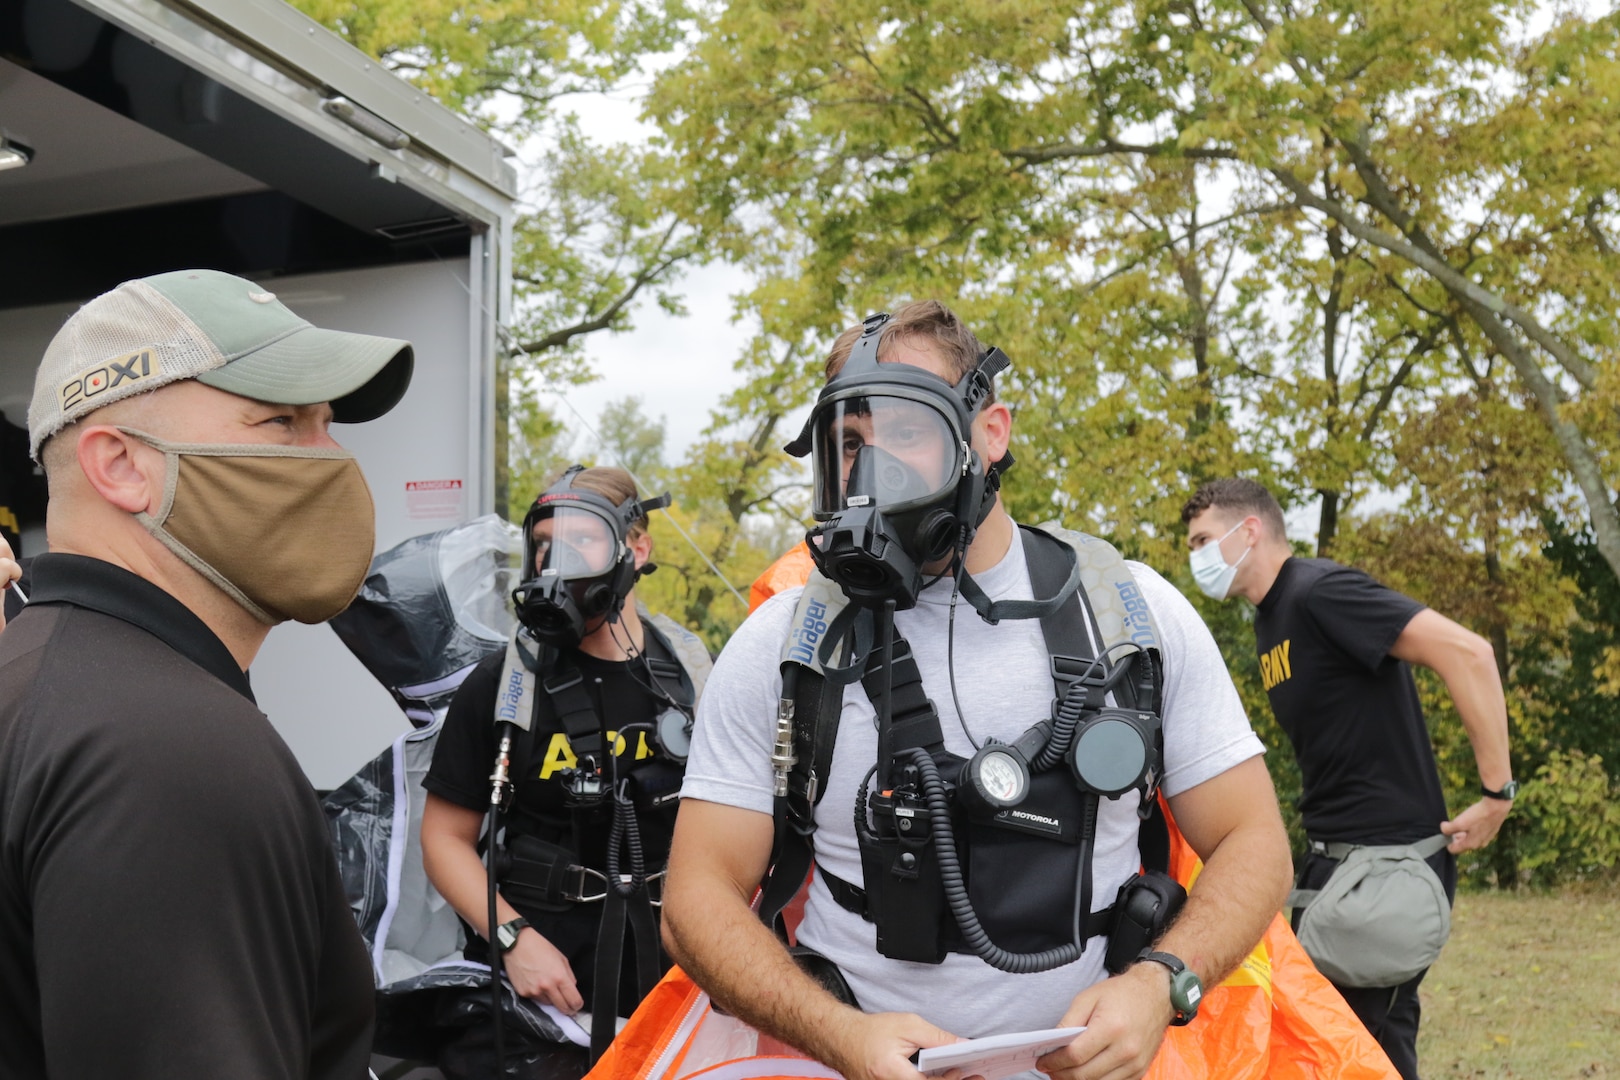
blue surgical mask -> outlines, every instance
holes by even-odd
[[[1254,548],[1248,547],[1235,563],[1228,564],[1221,550],[1221,543],[1242,525],[1241,520],[1218,540],[1206,544],[1197,550],[1190,553],[1189,562],[1193,577],[1200,590],[1211,598],[1219,601],[1227,598],[1238,567]]]

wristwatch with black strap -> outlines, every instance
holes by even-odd
[[[1510,779],[1498,790],[1491,790],[1482,783],[1481,792],[1485,797],[1504,801],[1514,801],[1521,787],[1518,781]]]
[[[1175,1013],[1170,1026],[1183,1026],[1191,1022],[1197,1013],[1202,994],[1202,985],[1198,975],[1186,967],[1182,960],[1170,953],[1144,949],[1137,960],[1155,962],[1167,968],[1170,973],[1170,1003]]]
[[[502,954],[511,950],[517,942],[521,931],[531,925],[524,917],[519,917],[498,926],[495,936],[497,946]]]

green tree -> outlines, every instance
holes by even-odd
[[[576,438],[551,412],[544,408],[532,386],[520,385],[512,397],[508,497],[503,509],[508,521],[521,523],[534,499],[560,471],[573,462]]]
[[[1620,521],[1614,503],[1617,404],[1614,243],[1620,222],[1620,142],[1610,119],[1620,98],[1620,19],[1524,2],[1176,0],[1042,6],[978,0],[878,3],[734,0],[707,8],[691,55],[662,75],[648,106],[686,172],[681,211],[760,278],[748,301],[764,327],[752,384],[802,404],[818,382],[808,364],[844,324],[905,297],[941,296],[1015,360],[1002,392],[1018,414],[1008,500],[1023,520],[1054,517],[1104,535],[1186,584],[1177,509],[1201,479],[1238,472],[1266,481],[1291,508],[1316,503],[1316,549],[1362,565],[1490,637],[1509,682],[1516,736],[1528,746],[1556,721],[1553,702],[1516,692],[1521,669],[1569,636],[1574,585],[1543,553],[1549,521],[1589,528],[1596,558],[1620,567]],[[1265,738],[1281,746],[1252,678],[1252,635],[1230,610],[1205,608]],[[1438,688],[1425,684],[1451,794],[1469,787],[1464,735]],[[1396,513],[1357,516],[1362,499],[1395,493]],[[797,379],[761,359],[775,352],[807,357]],[[1602,653],[1599,672],[1620,671],[1619,651]]]
[[[556,103],[569,94],[611,91],[636,72],[642,56],[668,51],[677,40],[685,7],[679,2],[628,0],[414,0],[291,0],[292,4],[450,107],[515,134],[532,133],[556,121]],[[510,118],[497,123],[497,103],[508,106],[498,112]]]
[[[640,397],[630,396],[609,403],[602,410],[593,440],[597,464],[624,467],[637,478],[644,498],[656,495],[667,486],[665,461],[666,421],[662,416],[655,420],[644,415]]]
[[[1389,481],[1379,438],[1399,422],[1404,388],[1442,397],[1493,359],[1511,371],[1516,400],[1551,432],[1562,479],[1578,488],[1604,559],[1620,566],[1620,520],[1610,502],[1615,403],[1612,238],[1620,151],[1610,122],[1620,19],[1563,17],[1537,38],[1522,32],[1531,2],[1262,4],[1256,0],[1140,0],[1132,5],[1024,5],[975,0],[867,5],[841,0],[794,6],[739,0],[713,9],[688,60],[663,75],[649,106],[690,175],[685,213],[721,235],[767,279],[754,299],[769,334],[795,342],[899,295],[947,295],[1020,361],[1013,398],[1041,412],[1040,432],[1087,439],[1040,455],[1048,497],[1106,525],[1159,540],[1175,493],[1203,474],[1261,465],[1272,446],[1297,490],[1325,493],[1321,538],[1331,544],[1338,512],[1357,492]],[[1225,427],[1261,412],[1239,443]],[[1180,452],[1173,470],[1156,450],[1170,440]]]
[[[745,616],[747,586],[780,554],[801,540],[809,516],[803,467],[779,449],[796,431],[785,430],[790,403],[807,392],[811,378],[796,348],[773,349],[768,339],[756,339],[739,364],[756,373],[754,381],[727,396],[711,414],[711,423],[675,473],[672,484],[678,502],[694,524],[696,545],[704,554],[684,553],[677,568],[678,583],[666,580],[672,587],[672,610],[681,611],[689,625],[702,628],[712,645],[718,648]]]

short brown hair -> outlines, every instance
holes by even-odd
[[[1182,508],[1181,519],[1184,525],[1201,513],[1211,508],[1228,511],[1237,511],[1244,517],[1251,515],[1259,517],[1268,532],[1277,540],[1286,542],[1286,528],[1280,504],[1267,488],[1252,480],[1233,477],[1210,481],[1200,486]]]
[[[617,467],[587,467],[573,476],[573,486],[601,495],[616,506],[639,496],[635,481],[628,471]],[[646,514],[632,521],[629,537],[633,538],[647,532],[650,522]],[[566,470],[555,476],[547,487],[547,491],[561,482]]]
[[[951,309],[936,299],[906,302],[895,309],[881,331],[878,342],[878,355],[881,360],[893,341],[932,344],[945,362],[954,382],[958,382],[973,370],[987,349]],[[825,361],[826,380],[830,382],[839,374],[865,328],[863,323],[849,327],[837,337]],[[985,403],[995,400],[993,388]]]

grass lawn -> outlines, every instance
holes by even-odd
[[[1463,893],[1456,900],[1452,938],[1420,989],[1423,1011],[1419,1039],[1419,1062],[1426,1080],[1454,1077],[1487,1078],[1516,1077],[1555,1080],[1592,1077],[1620,1078],[1620,891],[1612,887],[1549,894]]]

